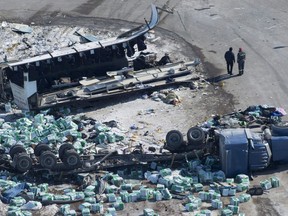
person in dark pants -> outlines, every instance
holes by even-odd
[[[158,63],[158,65],[165,65],[169,63],[172,63],[172,61],[171,61],[168,53],[165,53],[165,54],[160,60]]]
[[[233,65],[235,62],[235,56],[232,50],[234,49],[231,46],[228,51],[227,50],[224,56],[224,57],[226,61],[227,66],[227,70],[228,74],[232,75],[233,69]]]
[[[246,53],[241,49],[243,48],[239,48],[239,51],[237,55],[237,60],[239,72],[238,76],[239,74],[239,76],[243,75],[244,71],[244,69],[246,58]]]

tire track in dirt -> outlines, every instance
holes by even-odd
[[[73,9],[72,11],[75,12],[86,15],[89,15],[94,9],[98,7],[103,3],[104,3],[105,0],[88,0],[86,3],[82,4],[79,6]]]
[[[48,5],[43,6],[41,9],[36,12],[31,16],[29,18],[27,21],[27,23],[30,23],[36,21],[34,20],[39,20],[39,18],[43,16],[43,14],[47,13],[47,11],[53,6],[50,4],[46,4]],[[55,13],[51,13],[51,16],[56,13],[58,13],[58,11],[53,12]]]
[[[253,199],[254,204],[256,205],[257,211],[257,215],[261,216],[265,215],[266,216],[281,216],[275,209],[270,200],[268,199],[270,198],[257,197],[257,199]]]

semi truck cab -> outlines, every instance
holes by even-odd
[[[219,136],[219,155],[222,169],[225,173],[227,177],[233,177],[240,173],[247,174],[251,174],[252,171],[260,170],[265,168],[269,166],[271,159],[272,155],[269,143],[264,137],[262,133],[253,133],[250,129],[246,128],[233,128],[231,129],[225,129],[216,131],[216,135]]]

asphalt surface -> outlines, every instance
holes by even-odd
[[[223,81],[224,89],[233,96],[232,102],[235,109],[245,108],[250,105],[267,104],[281,107],[288,110],[286,99],[288,77],[286,71],[288,64],[286,59],[288,55],[288,42],[286,21],[288,17],[288,2],[284,0],[273,1],[269,0],[240,1],[232,0],[181,0],[158,0],[154,1],[118,0],[68,0],[60,0],[56,1],[48,0],[39,1],[35,0],[10,0],[0,0],[0,21],[4,21],[43,24],[53,24],[54,20],[60,17],[71,16],[77,18],[84,17],[95,18],[95,26],[100,18],[105,18],[117,22],[121,20],[133,23],[145,23],[144,18],[149,19],[150,15],[149,10],[151,2],[160,7],[167,6],[174,11],[173,15],[162,11],[160,22],[157,28],[166,29],[176,34],[192,45],[204,64],[209,77],[216,81]],[[254,199],[254,205],[246,207],[246,212],[252,211],[250,215],[286,215],[288,191],[284,188],[287,183],[287,169],[276,171],[277,176],[281,179],[283,186],[278,190],[258,199]],[[236,56],[239,47],[243,48],[247,55],[245,71],[243,76],[228,76],[226,72],[226,65],[224,59],[224,54],[231,45]],[[234,65],[234,74],[238,74],[237,65]],[[262,174],[259,179],[268,177]]]

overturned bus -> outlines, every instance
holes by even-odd
[[[7,62],[1,65],[0,70],[0,83],[1,97],[5,99],[13,99],[15,103],[19,108],[28,110],[40,108],[39,102],[42,96],[54,92],[73,87],[78,86],[80,81],[84,79],[96,78],[99,80],[106,76],[106,71],[117,71],[129,66],[128,57],[133,56],[135,52],[134,47],[137,46],[137,50],[141,51],[146,49],[145,40],[145,34],[157,25],[159,18],[158,10],[155,5],[151,5],[151,16],[150,21],[136,28],[122,34],[117,37],[99,41],[90,42],[83,44],[77,44],[73,46],[50,52],[48,50],[46,53],[33,57],[15,62]]]

